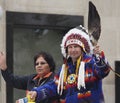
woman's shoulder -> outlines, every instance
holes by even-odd
[[[32,79],[36,77],[38,75],[36,74],[29,74],[27,77],[30,79]]]

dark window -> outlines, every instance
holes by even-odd
[[[115,103],[120,103],[120,76],[119,78],[116,74],[115,76]],[[120,73],[120,61],[115,61],[115,71],[118,73]]]

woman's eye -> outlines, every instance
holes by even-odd
[[[45,62],[39,62],[35,64],[36,66],[40,64],[41,65],[48,64]]]

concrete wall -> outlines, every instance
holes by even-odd
[[[87,23],[88,7],[88,0],[33,0],[0,0],[0,6],[2,7],[3,11],[3,13],[1,17],[0,18],[0,50],[6,51],[5,50],[5,42],[6,44],[5,35],[6,35],[5,30],[5,11],[15,11],[26,12],[43,13],[60,14],[79,15],[84,15],[85,21],[84,20],[86,28],[87,27]],[[106,56],[112,67],[114,70],[114,64],[115,60],[120,60],[120,40],[119,42],[120,36],[120,13],[119,8],[120,10],[119,3],[120,5],[120,0],[91,0],[96,6],[101,18],[102,27],[102,31],[101,36],[99,43],[101,47],[105,52]],[[115,103],[115,79],[114,74],[112,71],[109,76],[103,80],[103,86],[106,103]],[[5,88],[2,86],[2,93],[4,93]],[[5,103],[5,101],[0,98],[1,102],[0,100],[1,103]],[[1,84],[4,85],[4,82]]]
[[[6,41],[5,43],[6,39],[5,33],[6,35],[5,30],[5,4],[4,0],[0,0],[0,49],[1,51],[5,51],[5,47]],[[0,85],[1,83],[0,88],[0,102],[2,103],[6,103],[6,87],[5,89],[6,85],[5,82],[1,76],[1,73],[0,76],[0,80],[1,78],[0,83],[1,81]]]

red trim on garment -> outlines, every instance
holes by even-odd
[[[66,103],[66,100],[64,99],[60,99],[60,103]]]
[[[51,72],[47,74],[42,78],[46,78],[49,77],[52,73],[53,72]],[[41,77],[40,76],[39,74],[38,74],[32,79],[35,80]]]
[[[87,69],[85,73],[85,82],[93,82],[97,80],[97,79],[93,74],[93,73],[92,69]]]
[[[82,61],[86,63],[89,62],[90,62],[91,58],[88,58]]]
[[[78,99],[85,98],[91,96],[91,91],[88,91],[84,93],[78,93]]]
[[[72,84],[66,84],[64,87],[64,89],[72,88],[77,86],[77,83],[76,82]]]
[[[49,77],[49,76],[53,73],[51,72],[49,73],[42,78],[45,78]]]
[[[103,59],[105,57],[104,52],[102,50],[100,55]]]

